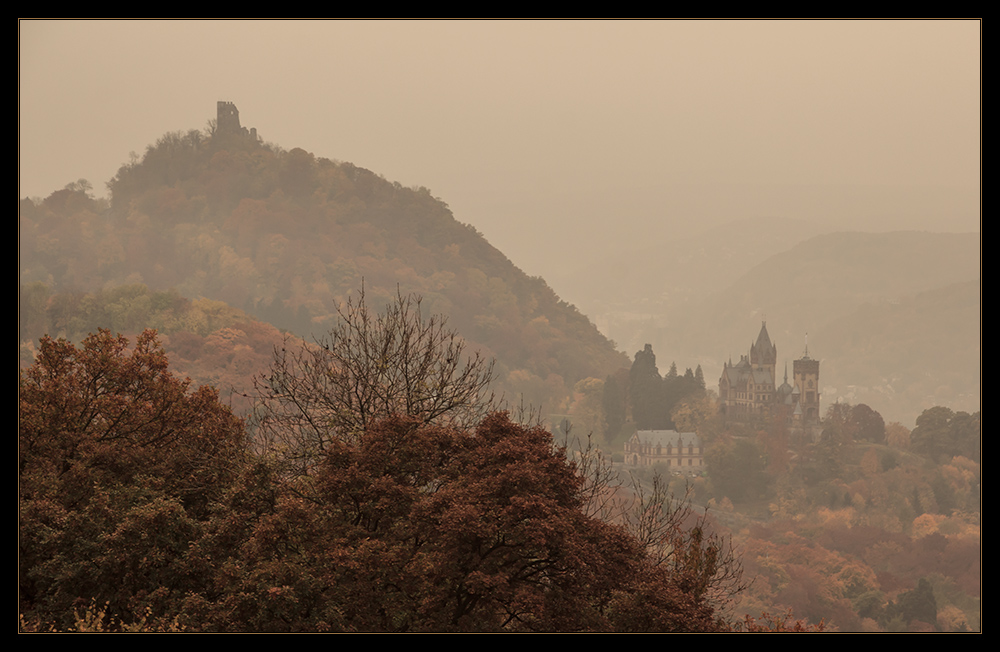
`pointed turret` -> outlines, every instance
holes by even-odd
[[[762,326],[759,334],[756,343],[751,346],[750,355],[750,360],[753,365],[758,366],[772,366],[776,364],[776,347],[770,340],[766,327],[766,322],[762,322]]]
[[[776,389],[777,398],[777,402],[782,403],[786,402],[788,396],[792,394],[793,388],[788,382],[788,372],[787,363],[786,361],[784,373],[784,383]]]

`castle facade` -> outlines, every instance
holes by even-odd
[[[696,433],[682,433],[672,430],[638,430],[624,445],[625,463],[634,466],[649,466],[655,464],[663,464],[669,468],[671,473],[696,475],[704,470],[703,446]]]

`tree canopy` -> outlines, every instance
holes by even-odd
[[[361,631],[711,631],[726,626],[716,612],[718,580],[728,581],[725,549],[699,527],[687,531],[670,500],[644,501],[641,530],[594,516],[592,482],[544,428],[515,424],[505,412],[469,413],[466,408],[488,406],[463,390],[480,387],[489,366],[450,366],[451,341],[433,323],[389,311],[375,320],[357,322],[368,342],[385,343],[385,321],[416,327],[394,345],[429,343],[430,366],[420,367],[417,346],[405,360],[426,371],[362,419],[357,402],[340,406],[356,413],[310,453],[309,473],[288,473],[275,447],[252,447],[241,423],[208,387],[191,391],[189,382],[172,376],[154,331],[144,332],[131,347],[126,339],[101,330],[77,348],[63,340],[42,339],[37,361],[19,379],[19,498],[20,614],[24,630]],[[341,352],[327,371],[351,377],[355,391],[391,388],[394,375],[358,376],[361,371],[402,364],[387,348],[373,358]],[[417,400],[433,378],[452,381],[431,386],[451,390],[451,412]],[[333,337],[329,346],[363,345]]]
[[[970,414],[965,412],[954,412],[947,407],[937,406],[923,411],[916,421],[916,425],[910,434],[911,447],[913,451],[929,457],[939,462],[946,461],[957,454],[978,462],[981,458],[981,413]]]
[[[103,330],[85,340],[79,349],[64,341],[43,338],[36,363],[19,376],[19,584],[21,613],[60,628],[71,625],[74,611],[94,598],[122,617],[138,614],[148,607],[170,612],[186,590],[194,589],[200,581],[185,555],[240,472],[245,443],[242,423],[218,402],[216,391],[206,386],[190,392],[189,382],[175,378],[167,369],[167,360],[152,331],[143,333],[130,351],[126,339]]]

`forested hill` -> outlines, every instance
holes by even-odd
[[[20,208],[20,284],[42,283],[51,293],[84,293],[121,285],[144,284],[154,291],[173,289],[191,299],[203,297],[225,303],[304,337],[322,334],[335,322],[338,306],[363,286],[369,303],[377,309],[398,292],[421,294],[425,313],[443,314],[471,346],[497,358],[501,389],[556,410],[578,380],[606,375],[629,363],[583,314],[560,299],[541,278],[528,277],[472,227],[457,221],[445,203],[423,188],[406,188],[358,166],[317,157],[299,147],[288,151],[239,134],[193,132],[168,134],[120,169],[109,183],[110,201],[94,199],[86,182],[72,184],[41,201],[22,200]]]

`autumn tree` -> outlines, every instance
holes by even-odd
[[[895,601],[888,604],[882,619],[887,623],[895,618],[901,618],[903,622],[908,624],[914,621],[918,621],[933,626],[937,626],[937,613],[938,609],[932,586],[926,578],[921,578],[915,589],[901,593]]]
[[[665,573],[691,597],[721,613],[736,601],[749,584],[744,579],[741,558],[734,550],[731,540],[716,533],[706,510],[698,511],[694,506],[692,485],[685,484],[683,493],[676,493],[660,474],[623,473],[611,463],[604,453],[588,438],[585,445],[581,441],[573,453],[581,483],[579,492],[584,513],[604,521],[621,525],[645,552],[643,563],[645,570],[653,574]]]
[[[881,444],[886,442],[886,430],[884,421],[881,415],[866,404],[857,404],[851,411],[848,419],[849,427],[854,433],[854,438]]]
[[[714,394],[703,392],[696,392],[687,396],[676,403],[672,408],[671,417],[675,429],[681,432],[695,432],[705,439],[719,429],[718,423],[708,423],[719,421],[718,417],[719,413],[718,402]]]
[[[604,381],[598,378],[587,378],[575,383],[573,394],[573,401],[570,407],[570,412],[577,427],[582,426],[588,433],[598,433],[604,430],[605,417],[603,413]]]
[[[632,536],[637,539],[647,554],[646,565],[667,571],[685,591],[719,612],[731,606],[748,585],[744,578],[742,562],[728,539],[712,532],[707,511],[697,516],[692,500],[692,487],[686,484],[684,495],[676,495],[658,473],[654,475],[648,486],[633,476],[631,484],[633,498],[625,506],[620,520]]]
[[[471,430],[423,422],[417,417],[395,416],[371,424],[362,439],[333,441],[310,477],[287,479],[273,518],[261,520],[240,557],[242,563],[223,596],[208,612],[215,619],[242,610],[248,629],[266,631],[710,631],[720,626],[702,578],[714,562],[695,555],[696,548],[714,556],[712,545],[686,546],[674,563],[659,563],[625,528],[588,515],[585,506],[584,479],[545,429],[515,424],[504,413],[493,413]],[[698,532],[693,536],[700,545],[709,540]]]
[[[899,422],[891,422],[885,426],[886,436],[886,441],[889,446],[896,448],[905,449],[909,448],[910,444],[911,431]]]
[[[168,618],[178,612],[180,600],[206,578],[190,566],[189,552],[240,470],[244,443],[243,425],[218,399],[216,392],[207,386],[192,391],[188,381],[177,379],[167,370],[167,361],[153,330],[142,333],[131,349],[127,340],[103,330],[86,338],[79,349],[66,341],[42,338],[36,362],[19,376],[18,473],[19,509],[19,607],[26,620],[59,628],[71,626],[74,609],[90,605],[92,599],[126,623],[149,616]]]
[[[981,434],[980,413],[971,414],[964,412],[954,412],[947,407],[937,406],[923,411],[916,421],[916,425],[911,434],[911,450],[939,462],[945,462],[953,456],[960,455],[978,462],[981,458],[980,438]]]
[[[753,439],[745,437],[728,437],[716,441],[709,447],[705,455],[705,459],[712,482],[718,496],[725,496],[734,502],[752,501],[761,498],[766,492],[769,481],[765,451]]]

